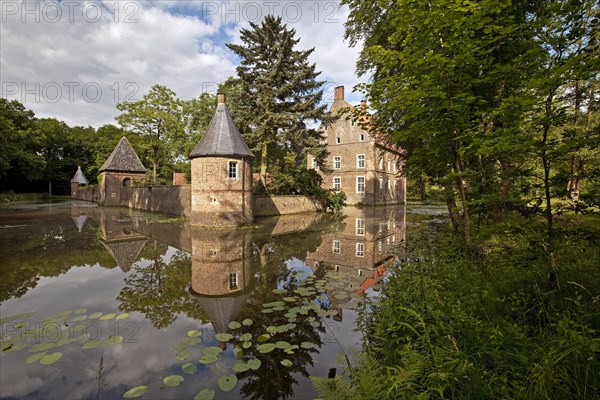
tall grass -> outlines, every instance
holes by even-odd
[[[348,382],[341,383],[315,378],[313,384],[324,398],[344,398],[349,392],[354,399],[433,399],[437,398],[470,399],[600,399],[600,220],[596,217],[569,217],[558,218],[556,241],[552,249],[544,242],[542,221],[513,218],[510,223],[486,227],[478,236],[478,252],[468,255],[462,252],[462,245],[449,236],[444,240],[429,241],[415,244],[407,250],[410,261],[398,263],[384,290],[384,297],[378,304],[363,302],[359,326],[365,335],[364,352]],[[556,275],[551,278],[546,263],[551,250],[556,263]]]

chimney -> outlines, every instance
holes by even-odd
[[[334,101],[343,101],[344,99],[344,86],[338,86],[334,88]]]
[[[367,105],[366,106],[366,102],[363,98],[360,103],[361,111],[366,111]]]
[[[224,104],[226,99],[226,95],[223,93],[218,93],[217,96],[217,103],[220,104]]]

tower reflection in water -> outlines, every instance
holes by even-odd
[[[242,308],[246,303],[252,291],[254,279],[251,266],[252,256],[252,240],[251,233],[238,230],[226,231],[209,231],[192,228],[191,233],[192,257],[192,268],[190,293],[203,309],[208,319],[214,327],[215,333],[227,332],[229,323],[235,320],[239,315]],[[225,349],[225,343],[221,341],[220,346]]]

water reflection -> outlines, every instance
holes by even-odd
[[[36,318],[86,306],[92,311],[129,313],[139,326],[144,341],[136,345],[124,343],[114,352],[110,372],[114,384],[103,392],[103,397],[120,398],[126,387],[144,384],[151,386],[150,397],[193,397],[198,390],[194,382],[217,389],[217,399],[224,395],[215,384],[220,372],[234,373],[240,381],[228,398],[275,399],[314,397],[308,378],[309,374],[326,375],[328,368],[337,366],[334,355],[339,346],[327,343],[332,322],[325,311],[334,309],[336,321],[353,321],[341,311],[352,308],[363,294],[377,289],[380,277],[395,258],[399,246],[405,239],[405,215],[400,208],[348,208],[342,218],[319,214],[296,215],[262,220],[259,228],[228,231],[191,229],[184,221],[117,208],[76,206],[46,213],[35,211],[4,222],[0,214],[0,226],[22,226],[0,231],[0,246],[2,250],[2,277],[0,284],[3,316],[32,311],[29,307],[45,295],[43,281],[65,290],[73,288],[73,282],[64,276],[72,269],[79,270],[76,282],[83,288],[46,307]],[[48,397],[64,386],[63,380],[38,371],[18,358],[20,352],[13,352],[10,359],[17,372],[42,381],[44,385],[31,392],[21,388],[20,397]],[[200,369],[198,374],[188,377],[180,392],[165,392],[151,384],[169,374],[180,373],[182,362],[196,362]],[[108,355],[101,347],[79,356],[76,348],[56,364],[68,376],[75,370],[84,370],[88,359],[98,360],[104,354],[108,363]],[[128,374],[118,365],[130,365],[122,361],[134,353],[139,357],[149,347],[160,349],[161,367],[139,358],[140,372],[135,380],[126,380]],[[177,358],[172,343],[186,339],[188,329],[203,329],[201,343],[196,344],[196,352],[187,359]],[[216,345],[226,350],[219,366],[199,365],[196,361],[202,348]],[[94,380],[79,379],[79,397],[93,397],[97,391]],[[256,359],[260,360],[260,368],[232,372],[233,364]],[[356,342],[351,333],[337,330],[336,338],[344,348]],[[234,336],[230,340],[217,342],[214,334],[226,331]],[[262,343],[274,343],[278,348],[268,352],[260,351]],[[10,385],[9,376],[2,374],[2,386]],[[26,359],[28,350],[19,350]],[[88,273],[89,285],[83,278]]]

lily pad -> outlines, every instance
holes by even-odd
[[[176,359],[180,361],[183,361],[188,359],[191,355],[191,351],[190,351],[186,349],[185,350],[181,350],[176,352]]]
[[[251,347],[252,346],[252,342],[248,341],[247,342],[243,342],[242,347],[245,349],[247,349]]]
[[[261,353],[268,353],[272,351],[276,348],[276,344],[272,343],[264,343],[257,347],[257,350]]]
[[[271,336],[268,334],[261,334],[257,339],[258,342],[261,343],[265,342],[270,339]]]
[[[228,327],[233,330],[237,329],[241,327],[241,325],[240,323],[236,321],[233,321],[228,324]]]
[[[244,319],[242,322],[243,325],[246,326],[251,326],[253,323],[254,322],[250,319]]]
[[[171,375],[164,378],[163,381],[166,386],[174,387],[175,386],[179,386],[184,380],[183,376],[177,375]]]
[[[211,389],[202,389],[194,398],[194,400],[213,400],[215,396],[215,391]]]
[[[274,312],[273,311],[273,309],[268,308],[264,308],[266,309],[261,310],[261,312],[266,314]]]
[[[277,348],[281,349],[285,349],[284,350],[291,347],[291,344],[287,342],[283,341],[279,341],[275,343]]]
[[[197,367],[195,364],[191,363],[187,363],[183,365],[182,366],[181,368],[184,373],[192,375],[193,374],[197,372]]]
[[[47,353],[46,351],[42,351],[44,352],[35,353],[29,356],[25,361],[28,364],[30,364],[40,360],[40,359],[44,357]]]
[[[249,369],[255,370],[259,369],[261,365],[261,361],[258,359],[255,358],[248,360],[246,364],[251,368]]]
[[[87,317],[86,315],[80,315],[76,317],[73,320],[73,322],[79,322],[84,320],[88,318]]]
[[[136,398],[141,396],[147,392],[149,390],[148,386],[140,386],[133,388],[124,393],[123,397],[126,398]]]
[[[218,360],[218,356],[216,355],[210,354],[212,355],[205,355],[201,357],[198,361],[203,364],[210,364],[217,361]]]
[[[100,320],[109,320],[115,317],[117,315],[114,313],[109,313],[107,314],[106,314],[101,317],[100,316]]]
[[[251,367],[247,364],[239,361],[232,365],[232,370],[236,372],[244,372],[249,370],[250,368]]]
[[[193,337],[196,338],[201,336],[202,334],[203,333],[199,330],[190,330],[187,332],[187,336],[189,337]]]
[[[284,297],[283,300],[287,302],[294,302],[298,300],[298,298],[294,296],[292,297]]]
[[[120,335],[116,335],[118,336],[112,336],[106,339],[106,343],[108,344],[112,344],[114,345],[122,343],[124,339],[124,337]]]
[[[308,342],[302,342],[299,346],[305,349],[310,349],[315,347],[316,346],[312,343]]]
[[[30,312],[32,313],[24,313],[11,316],[2,318],[0,318],[0,324],[2,324],[16,320],[21,319],[27,318],[32,316],[36,314],[35,312]]]
[[[74,311],[74,313],[78,315],[81,314],[83,314],[88,311],[87,310],[86,308],[81,308]]]
[[[204,355],[217,355],[224,351],[219,347],[207,347],[201,350]]]
[[[95,340],[93,341],[89,341],[85,343],[82,345],[82,349],[93,349],[98,347],[105,343],[104,342],[104,341],[99,340]]]
[[[225,376],[221,376],[218,380],[218,385],[221,390],[225,392],[228,392],[232,390],[236,385],[238,381],[237,377],[234,375],[223,375]]]
[[[116,318],[116,320],[121,320],[125,319],[129,317],[129,314],[127,313],[123,313],[119,315]]]
[[[288,360],[289,359],[285,359],[279,362],[285,367],[289,367],[293,365],[292,361]]]
[[[61,359],[63,355],[63,353],[59,352],[53,352],[55,353],[48,354],[43,357],[39,360],[42,365],[49,365],[53,364]]]
[[[232,339],[233,339],[233,335],[232,335],[228,333],[217,333],[215,336],[216,339],[221,342],[226,342]]]
[[[101,317],[104,314],[101,312],[97,312],[95,313],[94,313],[88,316],[88,318],[92,319],[96,319]]]
[[[250,333],[243,333],[239,338],[241,341],[246,342],[251,340],[252,338],[252,334]]]

